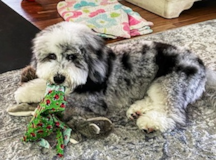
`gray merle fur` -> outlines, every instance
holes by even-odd
[[[55,70],[47,68],[39,68],[42,66],[51,65],[46,62],[41,61],[42,57],[46,56],[48,51],[51,47],[46,46],[46,42],[51,46],[60,46],[61,53],[54,52],[60,59],[52,60],[50,63],[62,65],[53,65],[61,74],[67,78],[71,78],[76,81],[76,86],[72,86],[72,91],[68,96],[68,105],[64,113],[64,119],[68,121],[78,114],[86,114],[86,112],[92,112],[97,115],[118,114],[119,109],[125,108],[125,112],[131,106],[136,105],[139,100],[143,100],[142,104],[148,104],[149,106],[143,105],[141,108],[143,121],[137,120],[137,125],[144,125],[143,129],[150,128],[145,126],[151,124],[145,124],[148,113],[144,108],[151,108],[151,104],[156,106],[149,110],[154,111],[158,114],[163,114],[165,119],[170,120],[166,127],[160,130],[173,129],[173,123],[184,125],[186,121],[186,108],[189,103],[192,103],[200,97],[204,91],[207,79],[206,76],[207,74],[206,69],[201,59],[190,51],[186,49],[168,44],[156,42],[144,41],[135,41],[125,44],[119,44],[111,48],[105,45],[104,41],[86,27],[78,24],[63,22],[45,29],[37,35],[33,42],[33,50],[32,65],[36,68],[39,79],[47,76],[42,72],[51,73],[48,80],[52,80],[52,75],[55,76]],[[65,48],[67,48],[67,53],[76,54],[77,58],[64,58],[65,52]],[[131,109],[128,116],[137,117],[136,112]],[[48,42],[49,38],[56,35],[58,39]],[[160,120],[156,118],[151,121],[160,123]],[[157,98],[161,99],[165,102],[162,104]],[[84,71],[79,75],[78,69]],[[76,53],[71,48],[77,49]],[[82,74],[87,72],[87,76]],[[76,73],[75,77],[72,73]],[[149,100],[149,103],[145,103]]]

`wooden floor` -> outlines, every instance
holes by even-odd
[[[193,7],[188,10],[182,12],[179,18],[171,19],[166,19],[140,8],[129,3],[124,1],[121,1],[122,4],[127,6],[131,8],[135,11],[139,13],[145,19],[154,23],[154,25],[152,28],[154,32],[152,33],[155,33],[167,30],[184,26],[212,19],[216,19],[216,0],[202,0],[204,1],[196,2],[193,6]],[[63,21],[63,20],[58,13],[56,9],[57,1],[59,0],[50,0],[51,3],[41,5],[35,2],[29,2],[25,0],[1,0],[5,3],[25,18],[33,24],[40,29],[43,29],[48,26],[56,23],[59,22]],[[109,43],[122,40],[123,39],[119,39],[115,40],[107,40],[107,43]]]

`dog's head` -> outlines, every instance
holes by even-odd
[[[52,83],[65,85],[65,86],[73,88],[79,85],[85,84],[88,78],[89,79],[94,82],[99,83],[103,82],[106,77],[107,69],[107,48],[104,43],[103,39],[98,36],[87,27],[85,25],[69,22],[62,22],[55,25],[49,27],[38,33],[33,41],[33,53],[32,64],[36,69],[37,76],[46,80]]]

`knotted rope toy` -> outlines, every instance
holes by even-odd
[[[28,142],[36,141],[39,140],[42,144],[45,140],[42,138],[49,136],[51,133],[56,132],[57,145],[56,146],[57,154],[59,157],[63,157],[64,151],[64,146],[66,146],[69,141],[71,130],[68,126],[59,120],[56,115],[61,113],[61,112],[65,110],[66,105],[65,92],[65,86],[47,84],[46,92],[45,96],[36,109],[34,114],[33,117],[30,122],[27,126],[27,129],[25,134],[23,137],[23,141]]]

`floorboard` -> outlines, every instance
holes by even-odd
[[[188,10],[182,12],[180,16],[178,18],[170,19],[166,19],[159,16],[143,9],[132,4],[124,1],[121,1],[122,4],[127,6],[138,12],[142,17],[149,21],[151,21],[155,24],[152,28],[154,32],[153,33],[161,32],[167,30],[184,26],[216,18],[216,1],[214,0],[202,0],[204,1],[195,2],[193,6],[193,7]],[[37,28],[42,29],[50,25],[63,21],[63,20],[58,13],[56,9],[57,1],[59,0],[49,0],[50,1],[46,3],[48,4],[41,5],[35,2],[29,2],[25,0],[1,0],[5,3],[18,13],[21,15],[37,27]],[[119,41],[124,39],[120,38],[119,38],[115,40],[107,40],[107,44],[108,43]],[[44,0],[44,2],[48,1],[48,0]]]

